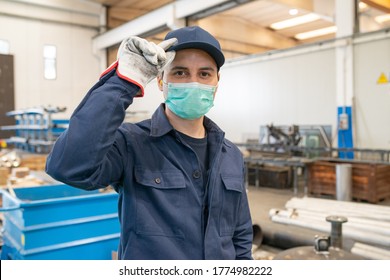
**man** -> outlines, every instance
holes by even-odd
[[[224,132],[205,115],[212,106],[219,79],[219,70],[225,60],[218,41],[206,31],[198,27],[185,27],[168,33],[164,41],[158,45],[137,37],[131,37],[123,41],[118,51],[118,60],[104,72],[100,80],[88,93],[71,117],[69,127],[58,139],[47,161],[46,171],[56,179],[73,186],[90,190],[112,185],[119,194],[119,216],[121,224],[121,235],[118,253],[120,259],[251,259],[252,225],[244,183],[244,165],[240,151],[230,142],[224,138]],[[126,110],[136,96],[143,96],[146,84],[156,77],[165,99],[150,119],[135,124],[123,123]]]

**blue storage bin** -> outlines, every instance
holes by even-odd
[[[2,250],[1,259],[107,259],[111,259],[111,252],[117,250],[119,239],[120,228],[117,211],[117,193],[113,192],[86,191],[62,184],[56,185],[31,187],[14,189],[15,196],[2,190],[3,205],[0,211],[4,211],[3,232],[4,245]]]

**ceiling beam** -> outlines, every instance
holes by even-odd
[[[293,39],[285,37],[266,28],[262,28],[257,25],[235,17],[217,15],[200,20],[199,19],[198,23],[219,39],[227,40],[231,40],[233,35],[234,42],[239,42],[242,44],[246,44],[263,48],[270,49],[289,48],[297,45],[297,41]]]
[[[118,19],[125,20],[129,20],[135,17],[136,16],[146,12],[148,12],[148,10],[143,9],[139,9],[120,7],[112,7],[108,9],[109,15],[111,17]]]
[[[273,50],[273,49],[256,45],[252,44],[248,44],[237,41],[222,39],[218,38],[219,41],[222,49],[226,57],[229,58],[229,55],[226,55],[227,54],[232,53],[242,55],[248,55],[252,54],[261,53]]]

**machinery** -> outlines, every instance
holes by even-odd
[[[298,146],[302,138],[300,135],[299,130],[299,126],[295,125],[289,126],[286,133],[282,128],[277,127],[272,124],[266,126],[268,130],[267,140],[268,144],[273,145],[278,149],[279,148],[293,146]]]
[[[259,143],[262,150],[279,154],[283,153],[292,156],[305,156],[311,158],[317,156],[329,156],[329,151],[332,145],[332,132],[330,124],[326,126],[320,125],[305,125],[277,126],[270,124],[271,125],[260,126],[260,132]]]
[[[52,116],[53,114],[65,112],[67,108],[63,107],[42,106],[40,107],[31,108],[20,110],[18,110],[7,112],[5,116],[14,117],[16,121],[16,125],[2,126],[0,130],[14,130],[16,135],[12,136],[8,139],[5,139],[6,143],[13,145],[18,149],[35,153],[48,153],[59,134],[67,128],[68,124],[68,120],[54,120]]]

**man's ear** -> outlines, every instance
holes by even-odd
[[[163,79],[162,75],[158,75],[157,77],[157,81],[158,87],[160,91],[163,91]]]

